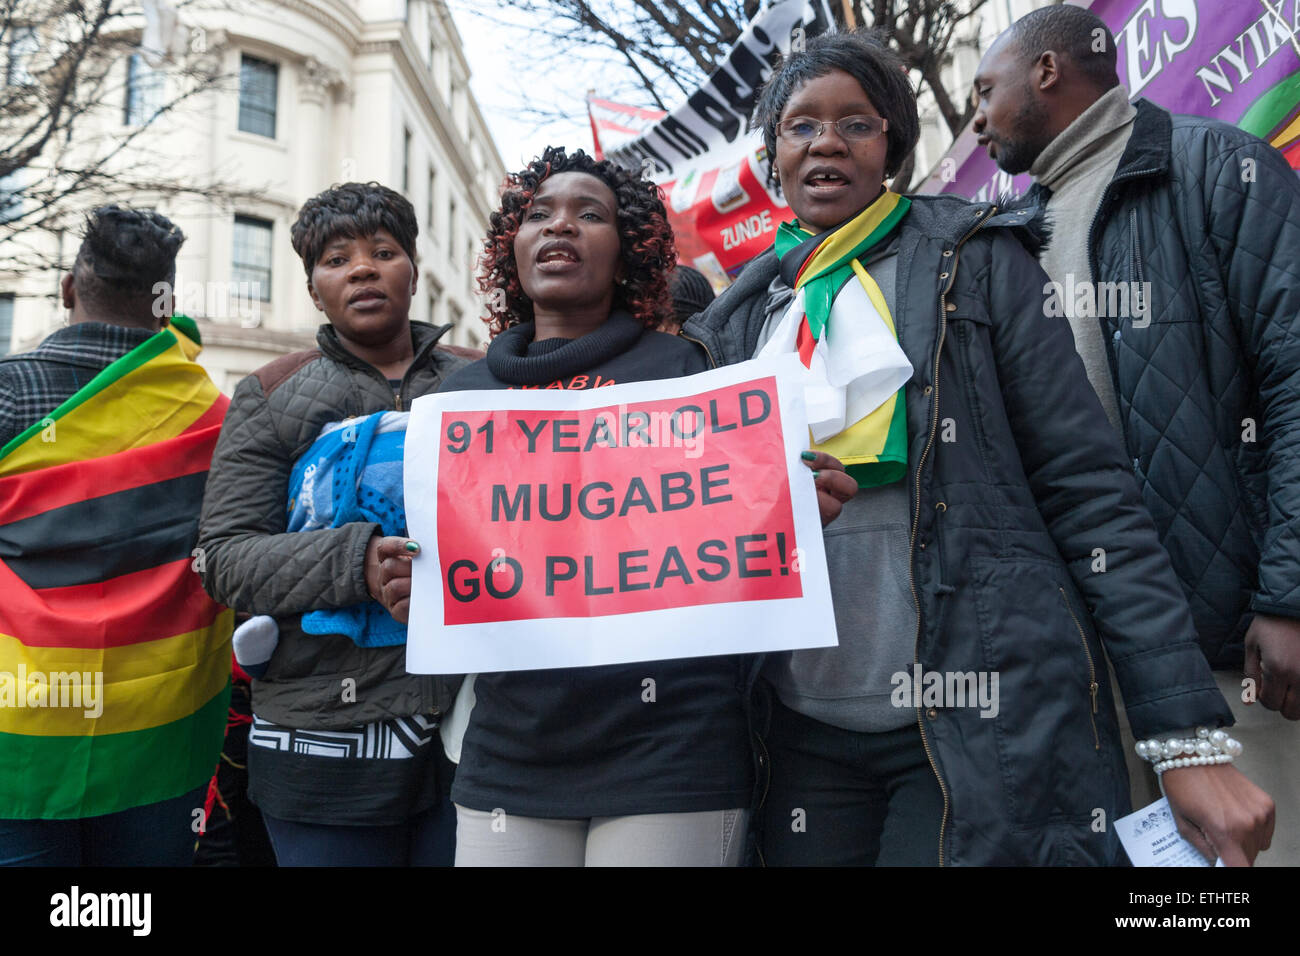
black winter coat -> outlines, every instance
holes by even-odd
[[[1029,215],[950,197],[917,197],[900,227],[895,319],[901,345],[916,369],[906,388],[912,523],[909,563],[919,618],[915,664],[927,672],[998,672],[1000,707],[997,717],[981,717],[977,707],[917,708],[918,725],[945,798],[939,862],[965,865],[1118,863],[1124,860],[1111,822],[1128,809],[1128,788],[1102,646],[1115,666],[1135,733],[1141,736],[1203,724],[1217,727],[1233,720],[1198,646],[1188,606],[1138,493],[1128,462],[1088,382],[1066,319],[1046,317],[1046,275],[1022,243]],[[686,323],[682,334],[704,345],[717,365],[752,357],[777,259],[770,251],[756,260],[710,308]]]
[[[1214,667],[1243,667],[1243,636],[1254,611],[1300,619],[1300,180],[1280,154],[1267,143],[1235,127],[1201,117],[1174,115],[1140,99],[1133,132],[1090,229],[1090,263],[1094,282],[1150,283],[1150,312],[1138,318],[1101,317],[1128,454],[1148,508],[1189,600],[1202,649]],[[1026,200],[1042,203],[1049,193],[1035,184]]]

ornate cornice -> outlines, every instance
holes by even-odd
[[[354,51],[365,25],[364,21],[352,10],[342,3],[331,0],[270,0],[273,4],[298,13],[323,26],[338,37],[349,51]]]

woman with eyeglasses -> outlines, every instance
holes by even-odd
[[[1026,211],[947,196],[900,196],[886,186],[920,136],[915,97],[899,59],[866,34],[819,36],[782,62],[760,95],[753,122],[763,130],[773,174],[795,217],[779,227],[774,248],[751,263],[731,288],[681,330],[723,365],[771,352],[798,351],[809,371],[813,448],[842,462],[859,487],[824,531],[839,646],[769,655],[763,673],[770,720],[761,741],[771,774],[765,801],[756,811],[766,863],[787,865],[1110,864],[1124,862],[1113,822],[1128,809],[1128,790],[1103,646],[1118,676],[1136,734],[1207,738],[1232,718],[1197,647],[1191,616],[1128,467],[1033,253],[1043,239]],[[1214,830],[1224,862],[1246,862],[1269,843],[1272,801],[1224,761],[1165,770],[1163,779],[1180,826]],[[883,329],[913,368],[902,387],[881,401],[870,360]]]

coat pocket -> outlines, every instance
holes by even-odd
[[[998,675],[1000,706],[993,725],[1004,800],[1013,821],[1022,826],[1069,820],[1085,825],[1095,808],[1111,808],[1115,798],[1110,769],[1102,756],[1094,708],[1100,688],[1099,665],[1086,639],[1084,626],[1069,601],[1068,575],[1060,564],[1024,556],[999,559],[975,557],[970,560],[980,643],[985,668]]]
[[[1098,694],[1100,687],[1097,677],[1096,662],[1088,645],[1085,633],[1063,587],[1057,587],[1063,602],[1073,621],[1079,637],[1086,662],[1088,674],[1088,687],[1090,702],[1090,721],[1092,728],[1095,749],[1100,750],[1100,740],[1097,729],[1096,718],[1098,711]]]

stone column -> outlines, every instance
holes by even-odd
[[[293,189],[296,201],[301,202],[332,184],[344,180],[343,171],[335,165],[334,127],[332,114],[335,97],[344,88],[340,72],[310,56],[299,69],[297,91],[298,107],[294,115],[293,140],[289,145],[295,157],[296,174]]]

